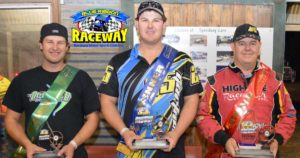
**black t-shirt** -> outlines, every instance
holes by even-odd
[[[79,70],[67,89],[61,101],[56,106],[49,118],[47,122],[42,129],[39,136],[34,143],[48,150],[53,150],[52,144],[58,147],[68,144],[79,131],[85,122],[84,117],[92,112],[99,111],[100,106],[98,94],[95,85],[92,80],[86,72]],[[3,101],[3,104],[8,106],[9,109],[19,113],[25,112],[25,125],[27,129],[28,122],[32,114],[40,102],[42,97],[49,88],[59,72],[47,72],[40,66],[33,69],[21,73],[16,77],[15,77],[10,86]],[[76,158],[83,158],[88,156],[82,145],[74,153]],[[61,109],[58,108],[62,102],[67,102],[65,107]]]

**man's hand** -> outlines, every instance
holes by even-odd
[[[132,130],[130,130],[126,131],[123,135],[123,137],[127,146],[132,150],[134,151],[133,147],[132,146],[133,141],[136,140],[141,140],[142,138],[134,133]]]
[[[234,140],[236,139],[230,138],[229,138],[226,143],[225,146],[225,148],[227,152],[228,153],[233,157],[235,157],[237,149],[238,150],[239,149],[236,141]]]
[[[65,158],[73,158],[75,148],[74,147],[72,144],[67,144],[69,145],[65,145],[58,153],[58,156],[65,156]]]
[[[273,139],[270,144],[270,150],[273,154],[275,158],[278,150],[278,145],[279,145],[277,140],[275,139]]]
[[[46,151],[47,150],[36,145],[31,143],[31,144],[28,145],[24,148],[26,148],[26,152],[27,158],[32,158],[35,153]]]
[[[175,148],[176,145],[179,138],[178,134],[173,131],[169,131],[171,132],[166,133],[164,137],[163,138],[167,139],[169,143],[169,148],[165,149],[163,149],[163,151],[168,152],[169,152],[174,148]]]

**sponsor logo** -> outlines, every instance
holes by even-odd
[[[29,99],[29,102],[41,102],[42,99],[46,93],[46,91],[33,91],[32,93],[28,94],[27,95]],[[72,94],[69,92],[65,92],[62,97],[59,101],[62,102],[69,102],[72,97]]]
[[[176,71],[176,72],[175,76],[171,77],[176,81],[176,87],[174,93],[174,99],[170,102],[172,109],[172,115],[171,119],[172,125],[172,129],[175,129],[180,110],[179,107],[179,101],[180,93],[182,90],[182,79],[183,81],[181,74]]]
[[[237,101],[241,96],[242,98],[243,93],[225,93],[223,94],[224,100],[229,101]],[[266,93],[262,93],[261,95],[255,97],[257,100],[262,101],[267,101],[267,98]]]

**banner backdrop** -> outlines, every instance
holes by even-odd
[[[232,59],[233,52],[231,50],[230,45],[229,45],[235,30],[235,27],[167,27],[167,28],[163,42],[170,45],[175,48],[188,54],[192,58],[194,63],[196,67],[202,83],[203,85],[206,81],[206,77],[212,75],[217,71],[222,68],[228,65],[228,64]],[[261,60],[269,66],[272,67],[273,55],[273,28],[258,28],[261,38],[262,45],[261,52]],[[134,44],[138,43],[138,37],[135,28],[134,31]]]

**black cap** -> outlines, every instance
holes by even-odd
[[[68,40],[68,32],[66,27],[60,24],[56,23],[49,23],[51,24],[46,24],[42,26],[40,34],[40,40],[42,41],[45,37],[50,35],[61,36],[65,38],[67,42]]]
[[[158,2],[150,0],[146,0],[148,1],[145,1],[141,3],[140,4],[138,8],[138,11],[136,19],[138,19],[141,14],[145,11],[147,10],[151,10],[155,11],[160,14],[163,18],[163,21],[167,21],[165,20],[167,19],[164,13],[164,11],[162,5]]]
[[[260,37],[259,32],[256,27],[250,24],[243,24],[239,26],[238,26],[235,31],[232,41],[234,42],[242,39],[248,37],[255,39],[260,41]]]

